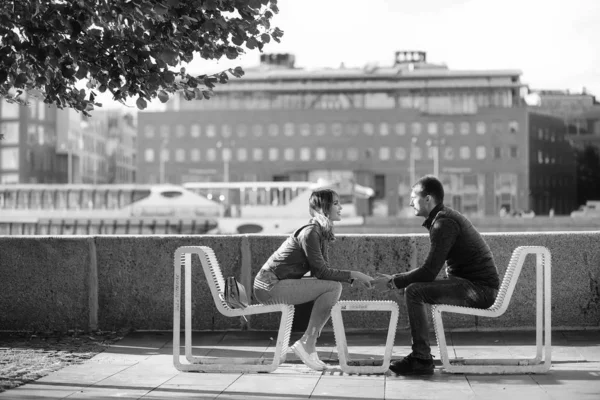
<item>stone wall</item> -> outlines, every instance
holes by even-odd
[[[285,236],[276,235],[200,236],[0,236],[0,330],[83,330],[131,328],[141,330],[171,330],[173,323],[174,252],[179,246],[204,245],[214,249],[225,276],[234,275],[250,290],[252,278],[268,257],[284,240]],[[600,232],[539,232],[532,233],[484,234],[494,254],[501,277],[515,247],[523,245],[539,245],[548,247],[552,256],[552,327],[557,328],[600,328]],[[378,272],[393,273],[417,267],[426,257],[429,246],[427,235],[338,235],[338,239],[330,248],[331,266],[342,269],[358,269],[373,276]],[[528,256],[507,312],[499,318],[481,318],[446,314],[445,321],[449,328],[469,330],[533,329],[535,325],[536,290],[534,256]],[[193,265],[192,286],[193,312],[192,322],[194,330],[222,330],[235,329],[276,330],[278,325],[279,314],[251,316],[247,323],[240,319],[223,317],[216,309],[199,263],[195,258]],[[367,289],[344,285],[342,299],[397,300],[400,305],[399,330],[408,329],[403,297],[398,292],[381,294]],[[369,313],[353,312],[344,319],[347,329],[387,329],[389,313]],[[309,308],[299,306],[295,326],[300,330],[308,317]]]

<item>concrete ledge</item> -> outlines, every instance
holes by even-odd
[[[225,275],[235,275],[250,291],[252,278],[269,256],[286,239],[283,235],[189,236],[105,236],[0,236],[0,330],[22,330],[113,329],[129,327],[140,330],[172,330],[173,288],[173,255],[176,248],[185,245],[205,245],[214,248]],[[600,328],[600,231],[588,232],[553,232],[485,234],[502,276],[514,248],[521,245],[540,245],[548,247],[552,255],[552,326],[559,328]],[[336,268],[358,269],[374,276],[376,272],[391,273],[408,270],[422,264],[430,244],[427,235],[340,235],[329,251],[332,264]],[[507,312],[500,318],[480,318],[449,315],[445,323],[449,328],[464,330],[500,330],[533,328],[535,324],[535,265],[532,257],[525,265]],[[216,310],[200,267],[195,259],[193,278],[193,326],[195,330],[221,330],[242,329],[241,320],[221,316]],[[373,291],[344,285],[342,300],[398,300],[400,307],[399,330],[408,329],[403,297],[396,293],[380,294]],[[388,323],[386,314],[354,312],[346,324],[347,329],[385,329]],[[260,330],[277,329],[278,315],[252,316],[246,328]],[[298,312],[297,319],[307,318],[306,312]]]

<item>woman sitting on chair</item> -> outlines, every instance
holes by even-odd
[[[340,298],[342,289],[341,281],[351,283],[355,280],[370,288],[372,277],[357,271],[341,270],[330,268],[328,257],[328,244],[335,239],[333,231],[333,222],[341,220],[341,207],[338,194],[330,189],[321,189],[313,192],[310,197],[309,204],[311,219],[308,224],[297,229],[270,257],[255,277],[254,284],[254,295],[259,302],[265,304],[281,303],[294,305],[314,301],[307,329],[304,334],[291,348],[298,357],[309,367],[315,370],[323,370],[328,366],[319,359],[316,350],[316,341],[329,317],[332,308]],[[301,279],[309,270],[315,279]]]

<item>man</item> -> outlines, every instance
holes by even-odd
[[[498,274],[490,248],[479,233],[465,216],[443,204],[444,192],[442,184],[436,177],[429,175],[419,179],[412,188],[410,205],[415,211],[415,215],[427,218],[423,224],[430,234],[430,248],[429,253],[423,265],[413,270],[392,275],[381,274],[371,282],[376,290],[382,291],[405,288],[405,297],[412,338],[412,353],[400,360],[393,360],[390,364],[390,370],[399,375],[426,375],[433,374],[434,368],[428,336],[429,331],[426,304],[445,304],[479,308],[487,308],[494,303],[500,284]],[[446,262],[447,279],[435,279]]]

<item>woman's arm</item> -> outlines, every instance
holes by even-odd
[[[349,282],[351,278],[351,272],[347,270],[341,270],[330,268],[329,264],[325,258],[321,248],[321,236],[317,231],[318,227],[313,227],[302,231],[298,236],[298,241],[307,258],[310,270],[313,276],[319,279],[345,282]]]

